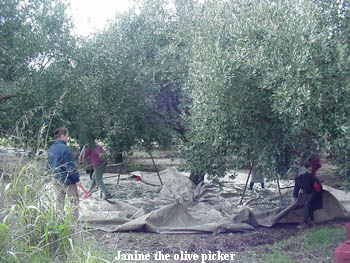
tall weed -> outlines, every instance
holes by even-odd
[[[8,160],[0,164],[1,177],[0,192],[0,197],[3,201],[0,207],[0,262],[93,262],[97,262],[92,255],[97,254],[89,247],[84,247],[82,240],[84,235],[83,227],[75,224],[70,213],[69,202],[67,202],[68,208],[64,214],[57,214],[55,211],[55,202],[50,177],[46,171],[46,156],[40,155],[29,161],[23,157],[19,166],[15,169]],[[14,159],[18,160],[19,156],[13,156]]]

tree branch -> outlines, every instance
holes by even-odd
[[[6,94],[2,96],[0,96],[0,103],[2,103],[9,99],[17,96],[17,94]]]

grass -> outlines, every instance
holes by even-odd
[[[266,246],[266,245],[258,247],[255,251],[249,251],[244,253],[249,256],[251,262],[287,263],[297,262],[302,263],[302,262],[309,263],[313,262],[322,263],[334,262],[334,252],[339,243],[345,242],[346,236],[344,227],[331,227],[323,226],[303,233],[278,242],[272,245]]]
[[[144,170],[148,167],[146,165],[134,163],[128,163],[127,165],[126,163],[126,168],[129,170]]]
[[[39,156],[32,160],[23,159],[21,164],[14,167],[12,162],[8,160],[0,163],[0,170],[1,174],[0,181],[0,220],[0,262],[16,263],[19,262],[36,262],[40,263],[53,262],[60,262],[75,263],[86,262],[90,263],[95,262],[111,262],[103,258],[99,248],[85,241],[86,232],[83,227],[73,222],[69,207],[63,215],[58,215],[55,210],[54,204],[55,202],[52,191],[49,186],[51,181],[45,170],[46,158]]]
[[[305,248],[309,250],[313,250],[317,249],[324,248],[335,243],[345,242],[346,236],[345,230],[346,229],[338,227],[340,228],[322,228],[312,232],[304,237],[304,240],[303,240]]]

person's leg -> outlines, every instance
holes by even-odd
[[[307,199],[304,206],[304,223],[306,223],[310,215],[310,211],[311,205],[310,199]]]
[[[261,188],[264,189],[265,188],[264,183],[265,182],[261,182]]]
[[[250,190],[252,190],[254,185],[254,182],[250,182],[249,189]]]
[[[96,173],[92,175],[92,179],[90,185],[89,191],[88,191],[90,194],[90,196],[93,190],[96,185]]]
[[[103,181],[103,173],[105,169],[106,165],[107,164],[103,163],[95,167],[95,177],[96,183],[100,189],[104,194],[104,197],[107,198],[107,197],[110,198],[111,196],[110,192],[108,190],[105,185]]]
[[[313,191],[309,196],[306,201],[305,203],[304,212],[304,223],[309,224],[312,219],[313,221],[313,213],[315,209],[314,208],[314,204],[313,206],[316,196],[317,193]]]
[[[77,186],[76,184],[69,184],[71,185],[67,185],[67,191],[70,199],[70,203],[72,208],[72,213],[74,223],[77,220],[79,216],[79,196]]]
[[[58,180],[54,179],[53,182],[54,189],[55,193],[56,207],[56,211],[57,215],[63,215],[64,211],[65,201],[66,193],[66,189],[65,189],[63,184],[61,184]]]
[[[310,214],[309,216],[311,221],[314,221],[314,211],[318,209],[316,208],[319,208],[317,202],[319,202],[322,197],[322,193],[321,193],[314,191],[313,191],[310,198]]]
[[[303,223],[300,224],[295,228],[299,229],[303,229],[307,227],[308,227],[309,219],[310,215],[311,199],[310,200],[311,195],[309,195],[306,200],[304,204],[304,216]]]
[[[89,172],[89,176],[91,181],[93,178],[94,169],[93,166],[91,166]]]

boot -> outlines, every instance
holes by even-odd
[[[304,229],[308,227],[306,223],[302,223],[298,225],[297,224],[296,229],[300,230]]]
[[[113,197],[112,194],[108,193],[109,194],[105,195],[104,200],[107,200],[112,198]]]

